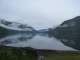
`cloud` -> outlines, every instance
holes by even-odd
[[[20,22],[23,23],[21,22],[26,23],[28,23],[30,25],[34,26],[34,27],[39,29],[42,28],[46,28],[59,25],[59,24],[65,20],[69,19],[78,15],[80,15],[79,10],[80,10],[79,6],[78,8],[79,3],[77,5],[77,1],[78,2],[80,2],[80,1],[72,0],[0,0],[0,17],[3,18],[14,21]]]

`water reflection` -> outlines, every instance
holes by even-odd
[[[30,40],[36,35],[31,33],[25,34],[26,33],[22,34],[19,34],[11,35],[4,37],[0,39],[0,45],[3,45],[16,43],[24,41]]]
[[[65,45],[76,49],[79,50],[80,50],[80,40],[79,39],[75,40],[73,40],[61,39],[60,41]]]
[[[35,48],[35,49],[47,49],[47,50],[73,50],[76,51],[76,49],[72,49],[76,47],[76,45],[75,46],[73,46],[73,48],[71,48],[71,46],[70,47],[68,47],[69,45],[65,46],[66,45],[66,43],[68,43],[68,42],[63,42],[63,40],[59,40],[54,37],[49,36],[47,33],[45,34],[45,33],[36,34],[36,35],[32,33],[28,33],[28,34],[15,34],[15,35],[10,35],[10,36],[7,36],[0,39],[0,45],[5,45],[5,46],[12,46],[12,47],[31,47],[31,48]],[[70,41],[69,44],[71,44]],[[76,42],[75,43],[76,43]],[[65,45],[64,44],[65,44]]]

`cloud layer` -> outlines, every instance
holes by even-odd
[[[80,2],[79,0],[0,0],[0,17],[8,20],[15,21],[28,24],[34,27],[39,29],[46,28],[59,25],[59,24],[65,20],[69,19],[76,16],[80,15],[80,11],[79,4],[80,6],[79,2]]]

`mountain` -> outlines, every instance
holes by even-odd
[[[40,33],[47,33],[48,31],[48,29],[41,29],[36,32]]]
[[[50,35],[55,37],[65,44],[65,45],[70,46],[72,47],[80,50],[80,16],[77,16],[77,17],[64,21],[63,23],[54,29],[49,29],[49,33]]]
[[[78,38],[76,39],[80,39],[79,35],[80,37],[80,16],[77,17],[73,18],[69,20],[65,21],[59,26],[52,30],[53,35],[58,38],[66,39],[70,39],[70,40]]]
[[[2,19],[0,19],[0,37],[4,35],[4,36],[9,34],[22,33],[27,33],[36,31],[34,28],[25,24],[18,23],[14,22],[12,22]]]

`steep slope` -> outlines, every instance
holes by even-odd
[[[80,39],[79,35],[80,37],[80,16],[79,16],[77,17],[76,17],[72,19],[65,21],[59,26],[53,30],[53,35],[58,38],[69,39],[73,39],[77,40],[75,39]]]
[[[65,21],[59,26],[54,29],[51,30],[50,33],[51,31],[50,35],[54,36],[60,40],[61,40],[61,42],[68,46],[71,46],[72,47],[80,50],[80,16],[73,18],[69,20]]]

